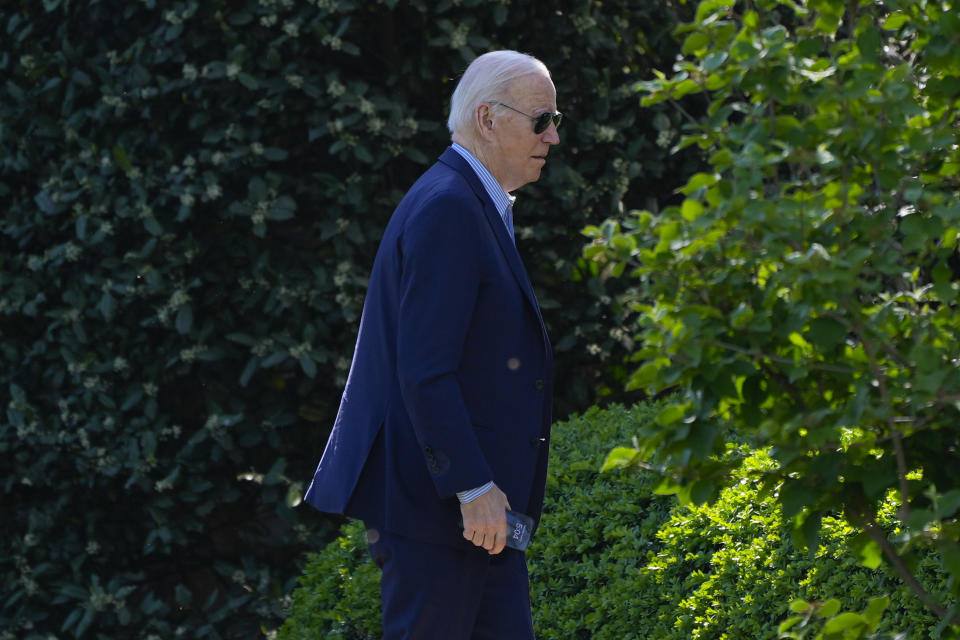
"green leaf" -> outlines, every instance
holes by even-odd
[[[89,626],[94,620],[96,611],[92,606],[85,608],[83,617],[81,619],[74,629],[74,633],[75,637],[82,637]]]
[[[246,364],[239,380],[239,384],[243,387],[246,387],[253,375],[259,367],[259,358],[253,357]]]
[[[694,483],[690,489],[690,496],[691,502],[695,505],[702,505],[708,502],[713,495],[717,487],[716,487],[715,483],[709,480],[701,480]]]
[[[293,218],[296,210],[296,202],[289,196],[284,195],[276,199],[269,210],[269,219],[279,221]]]
[[[910,514],[907,520],[907,526],[914,531],[922,531],[926,529],[930,523],[934,523],[937,519],[935,515],[931,510],[914,508],[910,512]]]
[[[936,510],[938,518],[945,519],[954,516],[958,509],[960,509],[960,489],[953,489],[937,497]]]
[[[835,0],[809,0],[808,5],[819,13],[814,25],[814,27],[826,35],[832,36],[836,31],[839,26],[845,8],[843,3]]]
[[[418,150],[411,147],[403,149],[403,155],[418,164],[422,165],[426,165],[429,160],[425,154]]]
[[[878,544],[871,539],[866,533],[861,533],[854,537],[850,542],[852,550],[862,565],[870,569],[877,569],[883,562],[883,554],[881,549]]]
[[[805,508],[812,505],[816,502],[817,498],[816,494],[796,481],[792,481],[787,483],[781,488],[780,501],[783,507],[783,517],[788,520],[799,514]]]
[[[374,160],[373,156],[367,148],[366,146],[357,144],[353,149],[354,156],[362,162],[369,164],[373,164]]]
[[[823,351],[830,351],[841,344],[848,335],[848,331],[845,325],[835,319],[827,317],[818,317],[811,321],[807,335],[810,340]]]
[[[175,323],[176,329],[180,334],[188,334],[192,328],[193,318],[193,314],[192,307],[188,305],[183,305],[179,310],[177,314]]]
[[[688,179],[686,184],[681,188],[677,190],[687,196],[703,188],[712,186],[716,184],[719,178],[714,174],[702,173],[696,173]]]
[[[162,227],[154,216],[150,215],[143,220],[144,228],[153,236],[159,236],[163,235],[164,231],[163,227]]]
[[[645,389],[653,385],[656,380],[660,366],[655,360],[642,365],[632,373],[629,381],[626,386],[627,390]]]
[[[898,30],[910,21],[910,17],[908,15],[901,12],[896,12],[890,14],[884,21],[883,28],[887,30]]]
[[[238,81],[245,87],[250,90],[257,90],[259,87],[259,83],[255,77],[250,74],[246,72],[241,71],[236,76]]]
[[[684,487],[673,480],[665,477],[656,485],[653,491],[654,495],[673,495],[680,494],[684,489]]]
[[[890,598],[886,596],[872,598],[869,602],[863,614],[872,629],[876,628],[880,623],[883,614],[890,605]]]
[[[728,54],[724,51],[714,51],[707,55],[702,62],[702,67],[705,72],[710,73],[718,68],[727,60]]]
[[[119,146],[114,146],[112,149],[112,154],[114,159],[118,166],[120,166],[123,171],[128,172],[132,171],[132,165],[125,150]]]
[[[792,534],[798,547],[807,550],[812,557],[818,550],[820,545],[820,532],[822,521],[822,517],[820,513],[812,513],[806,512],[797,516],[797,521],[792,531]]]
[[[286,150],[275,147],[265,147],[263,154],[264,158],[271,161],[281,161],[287,159],[289,154]]]
[[[308,355],[304,355],[299,358],[299,363],[304,373],[310,378],[316,378],[317,369],[316,365],[312,358],[311,359]]]
[[[41,210],[45,213],[51,215],[59,213],[64,209],[63,205],[56,203],[47,190],[43,190],[36,194],[34,201]]]
[[[821,617],[828,618],[835,616],[841,610],[841,604],[839,600],[835,598],[831,598],[823,603],[820,607],[818,612]]]
[[[798,624],[805,619],[801,616],[793,616],[781,622],[778,628],[778,634],[782,634]]]
[[[85,609],[77,607],[73,609],[65,619],[61,626],[60,631],[65,632],[76,624],[80,617],[83,613]],[[85,595],[89,596],[89,592]]]
[[[82,601],[86,601],[91,595],[89,589],[84,588],[74,584],[65,584],[60,589],[60,593],[65,596],[71,598]],[[66,624],[64,628],[68,628]]]
[[[662,427],[668,427],[684,419],[689,408],[689,404],[671,404],[663,408],[657,415],[655,419],[656,423]]]
[[[260,176],[255,176],[248,182],[248,197],[254,201],[265,201],[268,197],[268,191],[266,183]]]
[[[869,626],[867,620],[860,614],[849,612],[845,612],[827,621],[823,628],[823,634],[832,634],[859,626]]]
[[[617,447],[610,451],[601,467],[601,472],[606,472],[615,469],[628,467],[635,461],[639,453],[636,449],[625,447]]]
[[[682,46],[682,51],[685,55],[689,55],[706,48],[710,43],[711,39],[709,34],[700,31],[691,33],[685,39]]]
[[[815,70],[803,69],[799,71],[800,75],[814,82],[819,82],[833,75],[838,69],[832,65],[823,69]]]
[[[860,51],[862,57],[866,60],[872,62],[876,62],[880,53],[881,43],[880,31],[871,26],[862,31],[857,37],[857,46]]]
[[[683,201],[681,208],[681,215],[687,220],[692,222],[702,215],[705,210],[702,204],[695,200],[687,199]]]
[[[806,613],[810,609],[810,605],[808,602],[801,599],[797,599],[792,601],[789,607],[790,611],[797,613]]]
[[[691,79],[687,79],[682,81],[673,88],[672,94],[674,98],[678,99],[690,94],[702,92],[700,85]]]
[[[246,11],[241,10],[233,13],[228,17],[228,22],[235,26],[243,26],[252,22],[254,18],[252,14]]]
[[[263,359],[260,366],[264,368],[269,368],[286,360],[289,355],[286,350],[280,349]]]
[[[728,13],[730,8],[735,4],[735,0],[703,0],[697,7],[695,19],[697,23],[705,23],[710,24],[719,17]]]
[[[657,251],[668,251],[673,240],[680,236],[682,229],[681,223],[674,221],[670,221],[659,226],[659,237],[660,241],[657,247]]]
[[[957,579],[960,575],[960,546],[955,542],[944,542],[938,545],[944,569]]]
[[[115,299],[108,293],[104,293],[101,297],[98,305],[98,309],[103,317],[106,319],[110,319],[113,315],[116,309]]]

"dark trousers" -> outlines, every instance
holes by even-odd
[[[462,550],[413,540],[368,527],[371,557],[382,570],[382,586],[383,640],[530,640],[534,639],[526,562],[523,552],[507,549],[496,555],[490,555],[483,549]]]

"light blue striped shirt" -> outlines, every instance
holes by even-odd
[[[506,193],[489,171],[471,152],[464,147],[454,142],[451,147],[470,165],[483,185],[510,234],[513,235],[513,230],[509,228],[506,216],[516,199],[516,197]],[[491,481],[481,486],[467,491],[458,492],[457,496],[461,503],[468,503],[487,493],[493,487],[495,482]]]
[[[472,168],[480,180],[491,199],[496,209],[511,235],[513,235],[513,229],[509,229],[506,217],[508,208],[512,208],[516,197],[505,192],[502,187],[483,164],[466,148],[454,142],[451,146]]]

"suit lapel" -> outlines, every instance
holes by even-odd
[[[466,179],[471,188],[482,204],[484,213],[488,223],[519,285],[535,312],[540,323],[546,345],[549,345],[543,320],[530,281],[514,243],[506,229],[505,224],[475,172],[455,150],[449,148],[440,156],[440,161],[454,169]]]

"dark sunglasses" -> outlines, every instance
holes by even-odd
[[[534,126],[533,130],[535,134],[541,134],[548,128],[551,121],[554,123],[555,127],[559,127],[563,118],[563,114],[559,112],[555,113],[545,112],[537,116],[530,115],[516,109],[504,103],[497,101],[488,101],[489,104],[502,106],[527,117],[534,121]]]

